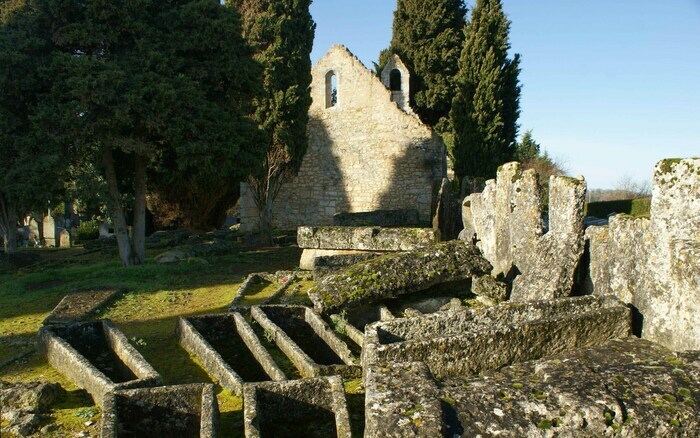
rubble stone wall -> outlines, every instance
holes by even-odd
[[[483,192],[470,195],[463,201],[463,217],[465,229],[461,235],[462,240],[472,241],[476,239],[484,255],[494,267],[492,275],[512,279],[517,275],[513,283],[511,300],[518,301],[558,298],[571,295],[575,271],[584,249],[584,232],[583,215],[586,186],[585,180],[559,176],[551,177],[549,183],[549,228],[546,232],[540,211],[540,195],[537,176],[534,170],[523,170],[520,163],[512,162],[499,167],[497,179],[488,181]]]
[[[614,294],[637,308],[642,317],[642,336],[675,350],[700,349],[700,158],[682,160],[674,159],[663,160],[656,165],[653,178],[653,191],[650,218],[634,218],[624,215],[618,215],[611,218],[608,226],[589,228],[586,233],[590,248],[589,291],[598,294]]]
[[[311,93],[313,100],[308,127],[309,145],[298,175],[283,187],[274,204],[273,222],[276,227],[290,229],[302,225],[331,225],[334,214],[344,212],[363,212],[381,210],[417,209],[422,222],[430,222],[435,194],[446,172],[445,149],[441,139],[416,117],[400,109],[392,99],[391,93],[374,74],[343,46],[334,46],[312,69]],[[257,212],[247,185],[242,185],[240,206],[242,230],[250,231],[257,225]],[[330,78],[334,73],[337,83],[337,104],[330,106],[328,97]]]

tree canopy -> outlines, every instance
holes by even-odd
[[[394,16],[392,40],[389,49],[381,52],[379,67],[383,67],[392,53],[398,55],[411,71],[411,106],[423,122],[443,133],[448,127],[448,118],[453,97],[456,91],[455,80],[458,70],[458,63],[464,42],[464,32],[467,10],[463,0],[398,0]]]
[[[501,0],[478,0],[466,29],[466,38],[459,62],[458,87],[450,115],[452,129],[454,133],[454,144],[447,144],[456,175],[461,178],[465,176],[491,178],[495,177],[498,166],[513,158],[517,138],[521,88],[518,78],[520,67],[520,56],[516,54],[512,59],[508,57],[510,21],[505,17]]]

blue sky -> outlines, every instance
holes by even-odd
[[[623,175],[638,181],[650,180],[654,164],[662,158],[700,156],[700,0],[589,0],[585,2],[572,0],[504,0],[504,8],[512,21],[511,38],[513,50],[523,56],[521,79],[523,86],[521,132],[532,128],[535,139],[551,154],[562,161],[571,175],[585,175],[590,188],[612,188]],[[312,62],[316,61],[334,44],[344,44],[369,67],[390,40],[395,0],[314,0],[311,11],[317,26]]]

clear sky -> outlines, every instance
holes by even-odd
[[[700,156],[700,0],[504,0],[504,7],[512,22],[511,35],[513,50],[523,56],[521,79],[523,87],[520,124],[522,133],[531,128],[536,140],[553,156],[563,161],[570,175],[585,175],[590,188],[612,188],[623,175],[638,181],[650,180],[654,164],[662,158]],[[315,62],[334,44],[344,44],[370,68],[381,50],[389,45],[395,0],[314,0],[311,12],[317,24],[316,39],[311,61]],[[475,0],[466,2],[471,8]]]

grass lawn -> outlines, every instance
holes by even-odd
[[[301,251],[293,246],[260,250],[236,249],[225,255],[206,257],[208,264],[197,262],[158,266],[152,261],[157,252],[149,252],[146,265],[123,269],[116,256],[89,253],[81,248],[65,250],[47,249],[37,250],[43,258],[39,265],[13,274],[0,273],[0,364],[8,358],[31,348],[43,320],[66,294],[79,288],[101,286],[117,286],[127,290],[94,318],[109,318],[121,329],[152,366],[162,375],[165,384],[211,382],[210,378],[198,364],[178,343],[175,333],[176,319],[181,316],[226,312],[238,288],[248,274],[263,271],[292,270],[297,267]],[[94,407],[91,398],[50,367],[45,359],[34,354],[0,369],[0,379],[8,381],[42,381],[59,382],[69,393],[56,405],[48,422],[59,427],[48,436],[72,436],[79,431],[87,431],[92,436],[99,436],[100,410]],[[242,401],[217,385],[218,399],[221,412],[221,436],[243,436]],[[275,287],[269,287],[241,300],[240,305],[258,304],[268,293],[274,292]],[[314,282],[304,281],[296,299],[303,302],[305,293]]]

